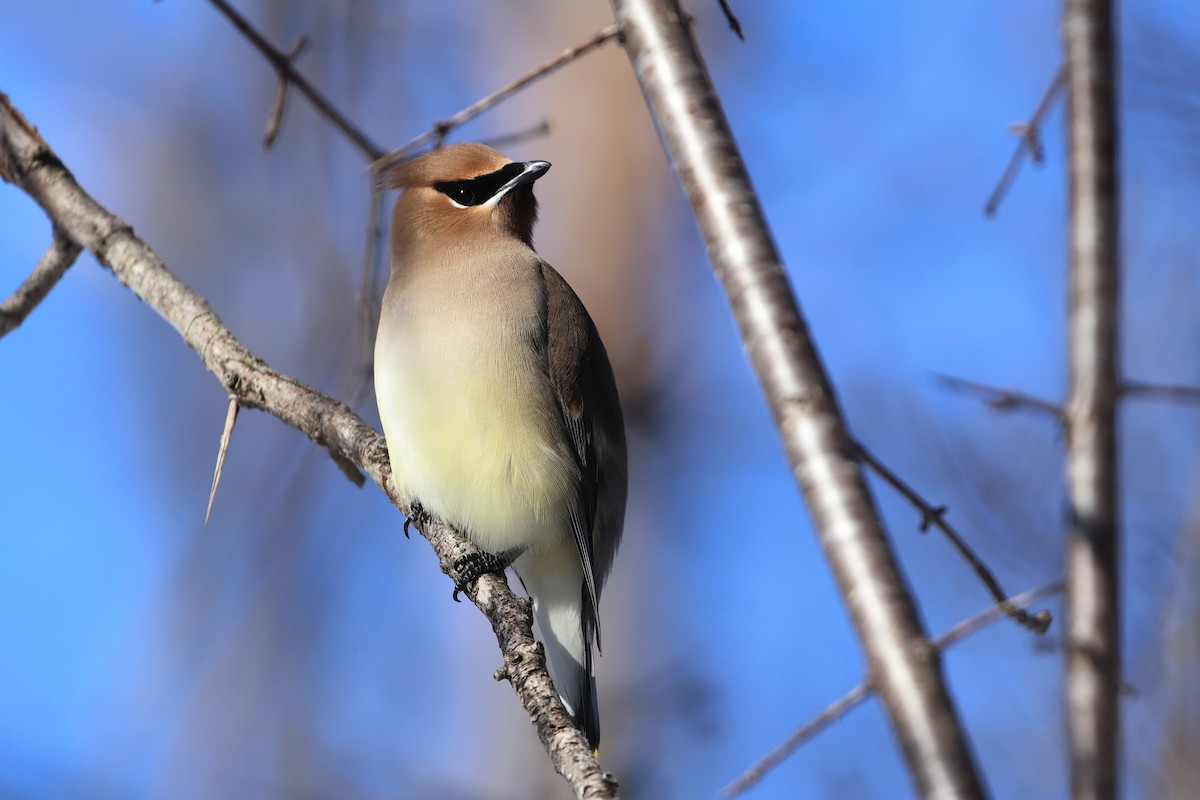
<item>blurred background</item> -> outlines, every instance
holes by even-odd
[[[374,486],[357,489],[304,436],[259,412],[242,413],[209,526],[202,523],[227,398],[179,336],[85,255],[24,324],[0,342],[0,796],[8,798],[556,798],[568,796],[508,686],[491,680],[500,656],[486,621],[471,606],[455,604],[426,542],[401,536],[401,516]],[[713,1],[690,0],[695,29],[795,286],[857,437],[949,515],[1014,593],[1061,576],[1061,442],[1051,421],[1029,414],[1000,414],[935,382],[937,372],[1061,399],[1064,388],[1064,186],[1061,106],[1046,121],[1047,166],[1024,170],[995,220],[981,211],[1015,144],[1006,125],[1028,117],[1060,64],[1056,5],[1030,0],[984,3],[734,3],[748,40],[736,40]],[[551,120],[552,135],[505,148],[514,158],[546,158],[555,167],[540,184],[539,251],[569,278],[597,320],[618,373],[630,433],[632,485],[625,540],[603,600],[606,649],[599,670],[605,765],[622,780],[624,798],[709,798],[799,725],[860,681],[864,664],[732,322],[621,49],[609,45],[454,133],[453,140],[485,139]],[[208,2],[8,3],[0,33],[0,84],[94,197],[133,226],[254,352],[278,369],[346,401],[377,426],[360,298],[369,215],[364,159],[295,92],[274,150],[260,144],[276,81],[273,70]],[[392,148],[612,21],[608,4],[241,0],[238,7],[281,48],[310,35],[301,70],[378,142]],[[1136,400],[1123,409],[1126,787],[1131,798],[1197,796],[1200,752],[1200,510],[1197,408]],[[1185,0],[1127,3],[1123,24],[1124,354],[1131,379],[1200,384],[1200,47],[1200,6]],[[985,777],[996,797],[1065,797],[1057,625],[1041,640],[1003,621],[948,652],[944,668]],[[750,793],[753,798],[907,798],[913,793],[882,710],[872,699],[815,739]],[[940,537],[917,533],[918,513],[878,482],[875,492],[930,632],[937,633],[989,605],[988,595]],[[0,185],[0,297],[24,280],[51,238],[47,218],[21,191]]]

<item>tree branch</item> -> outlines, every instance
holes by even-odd
[[[792,468],[812,514],[816,531],[837,580],[916,785],[924,797],[981,798],[984,792],[941,672],[938,655],[926,637],[867,488],[833,390],[794,297],[731,132],[677,0],[612,0],[627,52],[669,158],[691,205],[713,266],[730,301],[748,352],[775,418]]]
[[[1019,141],[1009,162],[988,199],[984,211],[986,217],[994,216],[1015,180],[1020,167],[1027,154],[1033,163],[1039,164],[1045,159],[1040,136],[1041,126],[1055,99],[1065,83],[1065,67],[1060,67],[1056,72],[1054,77],[1029,120],[1025,122],[1015,124],[1009,127],[1019,136]]]
[[[368,159],[377,159],[383,154],[384,150],[358,128],[305,78],[292,64],[303,48],[302,40],[295,45],[291,53],[286,53],[277,49],[226,0],[210,0],[259,51],[274,66],[282,81],[292,83],[310,100],[317,109],[349,138]],[[276,104],[271,119],[282,115],[282,101],[277,92]],[[268,126],[267,147],[273,138],[270,134],[270,122]]]
[[[1119,605],[1119,532],[1117,410],[1120,395],[1119,348],[1119,196],[1116,79],[1115,11],[1111,0],[1065,0],[1062,25],[1067,75],[1070,206],[1069,217],[1068,402],[1066,407],[1067,479],[1070,509],[1066,550],[1066,639],[1065,682],[1072,797],[1076,800],[1104,800],[1117,796],[1119,765],[1120,610]]]
[[[1015,410],[1030,410],[1051,416],[1061,423],[1064,416],[1064,408],[1049,401],[1017,391],[1004,389],[947,375],[935,374],[936,379],[948,389],[981,396],[983,400],[991,409],[1004,411]]]
[[[412,510],[407,499],[398,496],[392,483],[384,439],[342,403],[277,372],[247,350],[222,323],[207,303],[168,270],[159,257],[126,223],[103,208],[78,185],[73,176],[4,94],[0,94],[0,175],[23,190],[39,204],[62,234],[88,251],[175,329],[240,406],[266,411],[329,450],[337,461],[352,463],[370,477],[405,514]],[[487,574],[465,592],[492,624],[505,662],[499,676],[508,679],[532,721],[555,769],[569,782],[577,798],[616,798],[616,781],[598,765],[584,737],[564,710],[546,670],[544,652],[532,633],[532,619],[529,602],[513,594],[503,577]],[[442,570],[455,579],[453,563],[476,548],[463,536],[437,520],[428,520],[420,530],[436,551]]]
[[[32,273],[11,296],[0,303],[0,338],[17,328],[48,294],[74,262],[81,249],[56,227],[53,232],[53,241],[39,260]],[[0,176],[5,175],[4,170],[0,167]]]
[[[431,130],[378,158],[370,166],[370,170],[375,176],[380,176],[424,146],[430,144],[440,146],[452,131],[535,81],[572,62],[621,35],[617,24],[612,24],[601,29],[579,44],[566,50],[529,72],[458,112],[448,119],[436,122]]]
[[[741,776],[722,791],[720,796],[727,798],[738,796],[756,785],[769,773],[820,732],[866,700],[875,689],[872,677],[868,676],[851,691],[828,706],[815,717],[800,727],[782,743],[753,765]],[[991,607],[959,623],[933,641],[933,646],[940,651],[949,648],[1001,618],[1047,597],[1062,591],[1062,583],[1055,583],[1017,595]]]
[[[919,529],[924,533],[931,525],[937,527],[976,574],[996,603],[1001,604],[1009,602],[1009,598],[994,575],[962,537],[946,520],[947,506],[934,506],[926,500],[894,472],[879,460],[859,442],[855,443],[863,462],[914,506],[923,515]],[[1009,613],[1014,622],[1037,634],[1045,634],[1052,621],[1051,613],[1043,610],[1031,615],[1021,607],[1011,606]]]

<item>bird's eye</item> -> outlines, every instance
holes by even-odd
[[[473,180],[461,180],[463,181],[444,182],[435,184],[434,189],[445,195],[458,206],[464,207],[477,206],[488,198],[481,195],[479,188]]]

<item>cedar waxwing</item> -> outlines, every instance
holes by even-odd
[[[627,460],[623,420],[612,370],[594,323],[568,283],[532,249],[532,233],[537,207],[531,185],[551,167],[545,161],[515,162],[481,144],[457,144],[430,152],[395,168],[385,179],[390,186],[403,189],[393,213],[391,275],[383,299],[374,362],[377,401],[397,489],[425,510],[457,528],[490,557],[461,567],[466,576],[455,592],[485,573],[511,565],[534,602],[534,611],[560,697],[595,749],[599,741],[592,645],[601,646],[597,602],[621,538],[627,493]]]

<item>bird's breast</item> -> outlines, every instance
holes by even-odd
[[[567,515],[579,477],[558,417],[557,405],[542,356],[531,343],[540,325],[535,295],[525,302],[518,296],[501,305],[482,293],[442,297],[412,285],[408,291],[395,292],[389,287],[376,344],[375,363],[377,400],[397,488],[443,519],[463,529],[480,547],[493,553],[515,548],[546,549],[571,532]]]

